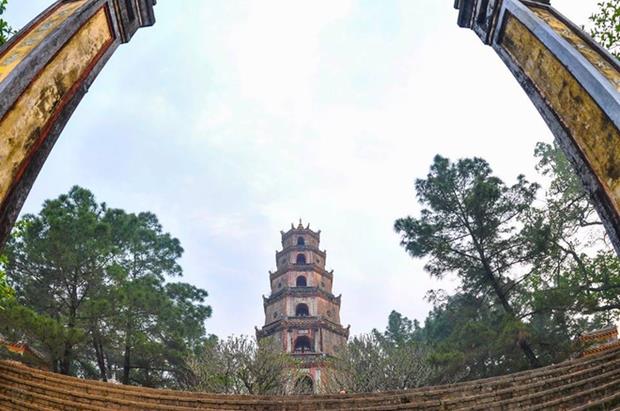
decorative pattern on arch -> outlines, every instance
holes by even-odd
[[[139,28],[152,25],[155,21],[153,10],[155,0],[131,0],[135,12],[133,22],[128,18],[126,6],[117,0],[58,0],[4,44],[0,50],[0,247],[3,245],[40,170],[65,125],[94,80],[110,57],[121,43],[127,43]]]
[[[490,45],[504,62],[523,88],[549,127],[575,169],[591,198],[617,252],[620,256],[620,63],[578,27],[550,6],[548,1],[514,0],[455,0],[455,7],[459,10],[458,23],[461,27],[471,28],[485,44]]]

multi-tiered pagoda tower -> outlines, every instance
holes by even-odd
[[[321,374],[325,372],[325,360],[336,352],[337,347],[346,343],[350,329],[342,327],[340,320],[340,296],[336,297],[332,294],[333,272],[325,270],[326,252],[319,249],[320,233],[310,230],[309,225],[304,228],[301,221],[296,229],[293,224],[288,232],[281,232],[283,251],[276,251],[276,271],[270,273],[271,296],[264,297],[265,325],[257,333],[257,339],[272,337],[281,345],[283,350],[301,360],[303,377],[292,385],[297,389],[308,390],[310,386],[313,392],[321,392]]]

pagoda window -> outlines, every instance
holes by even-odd
[[[307,285],[307,281],[305,276],[298,276],[296,280],[296,287],[306,287]]]
[[[302,353],[311,352],[313,351],[312,346],[312,342],[310,338],[306,336],[299,336],[295,341],[294,348],[294,352],[297,353]]]
[[[298,237],[297,241],[297,245],[302,246],[306,245],[305,244],[305,241],[303,237]]]
[[[301,303],[296,306],[295,315],[295,316],[300,317],[305,317],[309,316],[309,309],[307,305],[302,303]]]
[[[296,258],[296,264],[301,265],[305,265],[306,263],[306,258],[304,254],[298,254]]]

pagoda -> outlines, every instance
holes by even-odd
[[[292,223],[290,231],[282,232],[282,251],[276,251],[276,272],[269,271],[271,293],[269,297],[263,297],[265,320],[264,326],[256,331],[258,339],[274,338],[283,350],[299,360],[301,377],[291,384],[291,391],[298,393],[317,393],[322,391],[321,378],[327,371],[326,360],[335,354],[338,347],[346,343],[349,335],[349,327],[345,328],[341,325],[340,318],[341,295],[336,297],[332,292],[333,272],[325,270],[326,252],[319,249],[321,231],[313,232],[308,225],[303,227],[301,220],[296,228]]]

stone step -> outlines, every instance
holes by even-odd
[[[524,409],[535,404],[546,401],[558,394],[569,394],[575,392],[579,395],[584,386],[588,387],[592,384],[608,381],[609,379],[620,378],[620,359],[614,362],[600,365],[591,370],[588,369],[557,377],[552,381],[545,381],[533,383],[525,386],[517,387],[511,390],[493,391],[483,396],[471,396],[464,398],[464,402],[456,400],[439,400],[394,404],[368,404],[354,409],[363,410],[423,409],[460,410],[514,409]],[[497,399],[503,396],[509,396],[509,398]]]
[[[620,378],[605,383],[593,384],[593,387],[570,395],[566,396],[559,392],[557,398],[538,405],[536,407],[532,407],[532,410],[544,410],[562,408],[572,408],[585,405],[592,401],[618,394],[620,391]],[[587,409],[593,409],[589,405]]]
[[[0,411],[54,411],[53,409],[46,407],[38,407],[28,403],[23,402],[23,401],[0,394]]]
[[[87,404],[75,404],[75,402],[55,397],[52,395],[41,394],[20,388],[6,385],[0,385],[0,393],[10,398],[14,403],[19,402],[27,404],[32,408],[29,409],[38,409],[53,410],[57,411],[62,410],[74,410],[76,409],[86,411],[109,411],[107,408],[91,406]]]
[[[496,403],[498,398],[507,398],[511,401],[519,401],[518,397],[531,395],[538,396],[543,393],[558,387],[567,387],[568,385],[582,381],[587,381],[593,378],[599,378],[601,374],[613,376],[620,373],[620,358],[577,371],[559,375],[554,377],[540,380],[510,388],[496,390],[482,395],[474,396],[457,400],[449,400],[444,402],[445,405],[453,406],[458,410],[484,410],[488,405],[492,405]],[[476,406],[470,406],[473,402]]]
[[[609,381],[617,389],[620,384],[620,367],[616,369],[587,378],[565,384],[561,384],[551,388],[532,393],[528,393],[517,397],[491,403],[484,406],[471,408],[471,410],[500,409],[528,409],[535,410],[558,409],[553,405],[572,404],[572,399],[578,399],[588,395],[593,387],[600,387],[607,386]]]
[[[9,375],[4,374],[0,376],[0,381],[3,387],[8,388],[27,390],[28,393],[33,393],[65,399],[76,404],[86,404],[90,406],[105,408],[110,406],[114,409],[135,409],[143,406],[146,402],[127,400],[121,395],[108,395],[111,393],[103,393],[93,394],[79,388],[67,386],[61,388],[56,385],[43,384],[31,381],[24,381]],[[174,406],[168,405],[161,405],[154,403],[149,403],[149,407],[154,410],[187,411],[191,411],[195,408]]]
[[[617,391],[608,396],[590,401],[572,408],[570,408],[570,411],[582,411],[596,409],[600,409],[609,410],[611,409],[616,410],[620,409],[620,391]]]
[[[585,358],[577,359],[538,369],[506,376],[437,387],[425,387],[406,391],[363,394],[311,396],[246,396],[198,393],[115,385],[98,381],[88,381],[33,369],[14,362],[0,361],[0,409],[22,410],[25,404],[32,404],[32,410],[149,410],[185,411],[191,409],[216,410],[337,410],[356,409],[379,410],[414,409],[479,409],[545,407],[559,404],[576,407],[589,402],[600,401],[604,404],[613,403],[620,388],[620,349]]]
[[[492,402],[497,394],[505,395],[516,390],[531,389],[543,387],[547,384],[560,383],[565,379],[567,374],[571,374],[572,379],[608,368],[610,363],[620,364],[620,356],[618,352],[593,359],[573,361],[545,372],[538,370],[522,373],[517,379],[513,376],[501,377],[502,381],[498,383],[491,380],[492,384],[482,384],[477,381],[452,385],[446,389],[434,390],[430,387],[424,387],[418,389],[393,393],[367,394],[367,396],[358,396],[340,400],[350,405],[358,404],[363,408],[375,406],[392,404],[396,405],[418,403],[422,400],[430,406],[433,400],[440,401],[444,406],[449,405],[458,407],[469,402],[481,399]],[[599,370],[590,372],[591,367]]]
[[[393,397],[394,403],[404,402],[408,399],[410,401],[416,398],[447,400],[454,397],[456,402],[478,393],[482,395],[504,389],[508,390],[535,382],[540,382],[567,373],[592,367],[598,364],[604,364],[620,357],[619,350],[612,353],[606,353],[595,358],[572,360],[539,369],[522,372],[506,376],[442,386],[432,387],[424,387],[398,392],[386,392],[378,394],[383,402]],[[341,399],[350,402],[365,401],[373,401],[372,393],[365,396]]]

